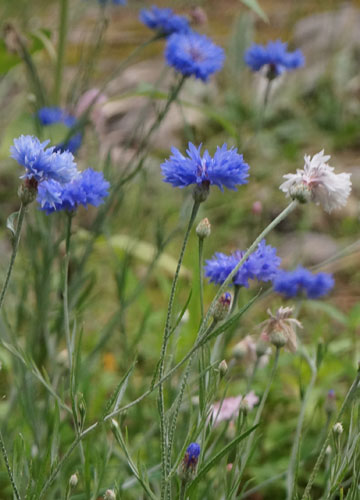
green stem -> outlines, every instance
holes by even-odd
[[[65,49],[67,33],[68,10],[69,4],[69,0],[60,0],[60,8],[58,42],[57,58],[55,76],[55,81],[54,100],[55,104],[59,104],[60,100],[61,89],[63,73],[64,65],[65,53]]]
[[[178,278],[190,232],[197,214],[199,207],[199,203],[195,201],[193,207],[192,211],[181,249],[179,258],[173,280],[168,304],[167,313],[160,358],[159,367],[159,382],[164,377],[165,359],[169,336],[171,329],[171,322],[172,312]],[[159,385],[159,401],[158,401],[160,420],[161,449],[162,461],[162,475],[161,498],[165,498],[167,486],[166,484],[168,453],[168,448],[165,415],[164,395],[163,390],[163,385],[162,381]]]
[[[238,300],[240,290],[240,286],[238,285],[234,285],[234,293],[232,305],[231,304],[230,316],[235,312]]]
[[[200,237],[198,239],[198,264],[199,270],[198,268],[199,274],[199,292],[200,302],[201,322],[203,319],[204,315],[204,311],[203,290],[203,252],[204,238]]]
[[[2,287],[0,298],[0,311],[2,306],[5,296],[9,283],[12,271],[16,257],[18,249],[20,238],[22,226],[26,209],[25,204],[21,203],[19,211],[17,223],[14,238],[13,249],[3,288]]]
[[[70,371],[72,366],[72,350],[71,346],[70,325],[69,312],[68,289],[69,261],[70,261],[70,248],[71,230],[73,213],[67,213],[66,238],[66,250],[65,254],[64,275],[63,307],[64,309],[64,325],[66,342],[67,346],[69,367]]]
[[[318,472],[325,455],[327,447],[332,435],[332,429],[331,427],[324,442],[314,467],[311,474],[303,495],[301,500],[307,500],[310,496],[311,489],[316,476]],[[359,366],[356,377],[348,392],[340,409],[336,417],[336,422],[341,421],[342,416],[353,397],[358,387],[360,379],[360,368]]]
[[[270,377],[264,393],[261,400],[259,407],[258,407],[255,419],[252,426],[255,426],[259,424],[266,401],[271,388],[272,383],[274,379],[275,374],[278,364],[279,356],[280,352],[280,348],[276,348],[275,358],[274,361]],[[252,432],[247,441],[245,450],[242,461],[238,479],[242,476],[248,461],[251,451],[252,446],[255,436],[255,432]]]
[[[179,500],[184,500],[187,498],[185,497],[186,491],[186,482],[182,480],[180,486],[179,496]]]
[[[292,500],[293,496],[293,492],[295,484],[295,474],[297,463],[301,434],[303,426],[307,404],[311,393],[313,389],[317,377],[317,373],[316,364],[312,362],[305,350],[303,354],[309,365],[312,373],[311,379],[303,399],[299,416],[297,423],[295,438],[293,444],[289,465],[287,473],[287,500]]]
[[[0,434],[0,446],[1,452],[3,456],[5,464],[8,474],[14,493],[15,496],[17,500],[21,500],[17,487],[14,480],[11,468],[9,462],[7,454],[2,435],[1,431]]]

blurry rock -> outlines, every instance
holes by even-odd
[[[305,78],[308,84],[314,83],[320,75],[322,75],[329,62],[333,57],[335,52],[345,48],[348,51],[353,51],[360,48],[360,39],[359,35],[360,27],[360,10],[354,7],[349,3],[345,3],[335,10],[311,15],[304,18],[297,22],[294,29],[294,46],[298,47],[304,52],[306,59],[306,65],[304,70]]]
[[[297,233],[289,234],[279,248],[279,254],[282,259],[282,267],[288,268],[294,265],[294,262],[300,263],[306,267],[317,264],[333,256],[339,249],[337,242],[330,235],[313,232],[302,234]]]

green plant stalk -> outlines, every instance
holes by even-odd
[[[322,462],[326,453],[326,449],[331,438],[333,432],[331,427],[328,433],[317,459],[315,465],[313,469],[301,500],[307,500],[310,496],[311,489]],[[338,413],[335,420],[336,422],[340,421],[348,405],[353,398],[354,394],[358,387],[360,379],[360,365],[359,367],[355,379],[348,392]]]
[[[165,359],[171,326],[171,318],[177,283],[183,259],[189,236],[199,208],[200,204],[195,201],[192,210],[190,218],[181,249],[175,273],[173,280],[168,304],[166,320],[161,351],[159,366],[159,382],[163,378],[165,367]],[[166,481],[166,477],[169,471],[167,466],[168,458],[168,450],[167,435],[165,417],[165,409],[163,387],[162,381],[159,385],[159,397],[158,402],[160,421],[161,452],[162,462],[162,470],[161,499],[165,498],[167,486]]]
[[[254,420],[253,425],[254,426],[258,425],[260,421],[265,404],[272,385],[278,364],[279,356],[280,352],[280,348],[276,347],[275,357],[271,373],[265,390],[263,395]],[[247,441],[245,450],[242,461],[241,466],[237,480],[238,483],[243,474],[249,458],[251,452],[251,448],[255,437],[255,433],[252,433],[249,437]]]
[[[54,101],[57,106],[60,102],[60,98],[62,82],[64,65],[67,30],[68,16],[69,4],[69,0],[60,0],[60,9],[58,42],[57,53],[57,57],[55,75]]]
[[[2,435],[1,431],[0,434],[0,447],[4,460],[7,471],[12,487],[15,496],[17,500],[21,500],[17,487],[15,483],[11,468],[9,462],[7,454]]]
[[[198,239],[198,264],[199,270],[198,268],[199,274],[199,291],[200,305],[201,321],[203,321],[204,314],[204,310],[203,289],[203,254],[204,238],[200,237]]]
[[[20,239],[21,231],[24,219],[26,209],[25,205],[21,202],[14,238],[13,249],[5,280],[4,284],[1,291],[0,300],[0,312],[1,310],[9,283],[13,268],[17,253]]]
[[[287,479],[286,483],[287,487],[287,500],[292,500],[293,496],[293,489],[294,491],[297,464],[300,442],[307,404],[311,393],[315,384],[317,376],[317,370],[316,365],[309,357],[305,351],[304,356],[308,363],[310,367],[311,371],[311,379],[309,384],[307,388],[303,399],[299,416],[297,423],[295,438],[293,443],[289,465],[287,473]]]
[[[187,498],[185,497],[186,491],[186,482],[182,480],[180,484],[179,499],[180,500],[184,500]]]
[[[240,286],[238,285],[234,285],[234,294],[232,303],[230,311],[230,315],[232,315],[234,313],[237,306],[238,299],[240,290]]]

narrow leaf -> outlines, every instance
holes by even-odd
[[[7,230],[8,228],[11,232],[13,236],[15,236],[16,228],[15,222],[16,222],[19,212],[18,210],[17,212],[13,212],[7,219],[6,224]]]
[[[242,3],[248,7],[254,12],[262,19],[266,22],[268,23],[269,22],[268,18],[266,14],[260,6],[257,0],[240,0]]]

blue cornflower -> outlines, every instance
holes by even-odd
[[[188,469],[195,469],[197,465],[199,456],[200,454],[200,445],[197,443],[191,443],[188,447],[185,454],[183,461],[184,467]]]
[[[313,274],[308,270],[300,266],[292,271],[281,270],[277,275],[273,281],[273,286],[275,291],[288,297],[293,297],[303,292],[308,297],[306,298],[314,299],[318,298],[328,293],[334,287],[334,280],[331,274],[320,272],[322,273]]]
[[[37,111],[37,116],[40,122],[44,126],[48,126],[54,124],[60,123],[64,125],[69,129],[75,126],[77,122],[77,119],[66,111],[61,108],[57,107],[44,107]],[[67,150],[74,153],[78,150],[81,145],[82,141],[82,135],[80,132],[76,132],[66,143],[61,143],[56,146],[56,150],[65,151]]]
[[[283,43],[280,39],[275,41],[269,41],[267,45],[265,46],[254,44],[246,50],[244,58],[247,65],[254,71],[259,71],[264,65],[269,67],[268,76],[270,78],[274,78],[286,71],[290,71],[303,66],[305,62],[303,54],[299,49],[292,52],[287,52],[287,43]]]
[[[31,136],[26,136],[22,135],[14,140],[14,144],[10,149],[12,158],[25,168],[26,172],[21,178],[30,179],[35,179],[37,183],[48,180],[54,180],[62,184],[69,182],[77,175],[77,168],[72,154],[68,151],[64,152],[56,151],[54,147],[45,148],[50,141],[45,141],[41,143],[38,138]]]
[[[212,42],[209,38],[194,31],[187,33],[177,33],[173,34],[168,38],[165,51],[165,57],[168,64],[187,77],[193,76],[207,82],[210,75],[220,70],[223,65],[225,57],[223,49]]]
[[[193,184],[207,188],[211,185],[216,185],[223,191],[224,187],[229,189],[236,190],[236,186],[247,183],[249,166],[243,161],[243,155],[237,153],[237,148],[228,149],[226,144],[216,149],[213,159],[206,149],[202,156],[200,153],[202,145],[197,148],[191,143],[188,143],[187,158],[175,147],[171,148],[172,154],[161,166],[162,172],[164,176],[164,181],[169,183],[176,187],[184,188],[189,185]]]
[[[161,34],[168,36],[173,33],[181,33],[190,31],[190,27],[188,19],[184,16],[176,15],[171,8],[159,8],[153,5],[150,9],[141,9],[139,18],[141,22],[151,29],[158,31]]]
[[[278,272],[278,268],[280,264],[281,260],[276,254],[276,249],[267,244],[263,239],[259,244],[257,250],[251,254],[237,272],[232,281],[233,285],[249,287],[249,280],[258,279],[256,280],[266,282],[274,279]],[[204,268],[205,274],[209,281],[221,285],[243,257],[245,253],[244,251],[236,251],[229,256],[220,252],[216,253],[212,259],[206,261]]]
[[[80,204],[86,207],[88,205],[98,206],[103,203],[103,199],[107,196],[110,185],[104,178],[103,174],[92,169],[88,168],[67,184],[62,185],[57,182],[51,181],[43,182],[39,187],[37,200],[42,208],[47,214],[60,210],[75,211]]]

